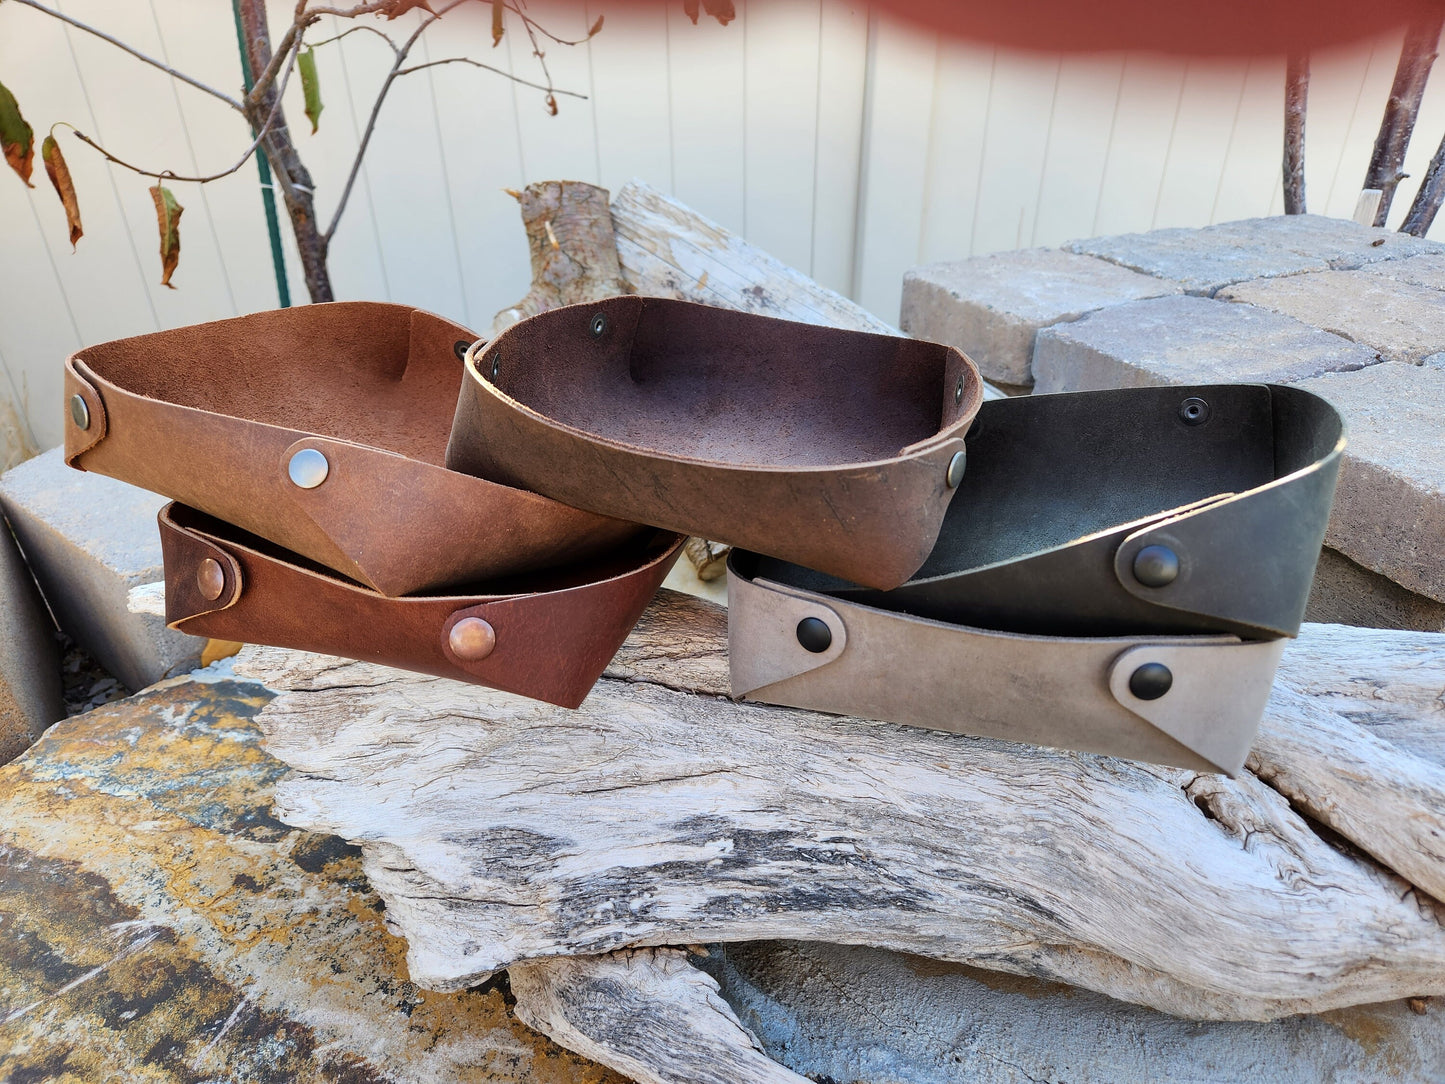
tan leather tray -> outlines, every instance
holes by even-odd
[[[192,508],[171,502],[158,514],[166,579],[167,626],[191,634],[340,655],[480,684],[570,708],[577,708],[619,648],[678,557],[683,538],[662,531],[644,530],[615,552],[569,568],[522,575],[470,587],[466,593],[387,598]]]
[[[517,324],[468,356],[468,374],[446,459],[451,468],[537,491],[576,507],[737,545],[877,588],[895,588],[921,566],[931,549],[964,466],[962,437],[982,401],[982,383],[972,362],[958,350],[915,340],[825,328],[672,300],[622,297],[548,311]]]
[[[83,349],[66,361],[66,461],[74,467],[106,474],[183,501],[391,596],[572,562],[613,548],[638,531],[638,526],[565,506],[550,499],[445,469],[442,461],[464,372],[460,355],[476,336],[454,323],[406,306],[373,302],[302,306],[120,340]]]

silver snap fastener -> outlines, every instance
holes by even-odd
[[[465,361],[466,354],[472,344],[467,340],[456,340],[453,345],[453,352],[458,361]]]
[[[1132,695],[1141,700],[1150,701],[1163,697],[1172,687],[1172,672],[1163,664],[1155,662],[1141,665],[1130,675],[1129,688]]]
[[[449,645],[453,653],[461,660],[471,662],[478,661],[485,658],[492,653],[496,644],[495,630],[487,621],[476,617],[468,617],[457,622],[450,631],[448,638]]]
[[[202,560],[197,567],[196,580],[197,586],[203,597],[209,601],[214,601],[219,598],[224,588],[224,573],[220,564],[213,558],[207,557]]]
[[[494,382],[498,378],[500,366],[500,356],[494,353],[491,371],[491,377]]]
[[[966,455],[965,451],[959,451],[952,456],[948,464],[946,474],[946,483],[949,489],[957,488],[964,476],[966,464]]]
[[[1179,409],[1179,417],[1186,425],[1195,426],[1202,424],[1209,419],[1210,409],[1206,401],[1197,397],[1189,397],[1182,402]]]
[[[288,475],[293,484],[300,488],[311,489],[318,487],[325,481],[329,473],[329,462],[320,451],[308,448],[297,451],[291,458],[288,465]]]
[[[959,376],[955,389],[954,397],[956,405],[960,405],[964,394],[964,380],[963,376]]]
[[[1133,573],[1137,581],[1147,587],[1156,588],[1168,585],[1176,579],[1180,570],[1180,562],[1176,553],[1170,547],[1155,544],[1143,547],[1136,555],[1133,562]]]
[[[79,393],[72,395],[69,401],[69,412],[72,422],[81,430],[88,430],[90,423],[90,414],[87,403]]]
[[[607,329],[608,323],[604,314],[599,312],[592,317],[590,324],[590,329],[591,333],[594,338],[601,338],[605,333]]]

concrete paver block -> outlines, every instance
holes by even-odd
[[[1256,381],[1293,382],[1326,372],[1356,370],[1378,362],[1375,351],[1282,314],[1253,306],[1194,296],[1175,296],[1131,302],[1096,311],[1073,322],[1049,327],[1038,332],[1033,365],[1036,393],[1187,383]]]
[[[1219,290],[1216,298],[1242,301],[1288,315],[1313,326],[1330,331],[1378,351],[1384,359],[1416,362],[1445,349],[1445,299],[1440,290],[1369,270],[1330,271],[1241,283]],[[1445,286],[1445,271],[1440,278]]]
[[[1359,564],[1385,576],[1413,592],[1445,603],[1445,409],[1445,369],[1388,361],[1360,372],[1327,374],[1298,383],[1334,403],[1346,420],[1348,443],[1326,542]]]
[[[101,475],[73,470],[64,464],[62,449],[57,447],[0,476],[0,504],[61,627],[127,686],[139,690],[165,677],[188,671],[197,666],[205,640],[166,629],[162,618],[129,613],[126,599],[131,586],[163,579],[163,565],[155,517],[165,498]]]
[[[1369,273],[1397,281],[1430,288],[1439,291],[1445,291],[1445,254],[1417,255],[1406,259],[1391,260],[1371,265],[1363,269]]]
[[[904,277],[900,326],[907,334],[960,348],[974,360],[986,378],[1010,385],[1032,384],[1031,363],[1036,333],[1045,326],[1077,319],[1085,313],[1113,304],[1181,292],[1180,285],[1098,259],[1053,249],[1033,249],[931,264],[909,270]]]
[[[0,763],[6,763],[30,746],[49,725],[64,716],[59,660],[54,625],[7,525],[0,519]]]
[[[1445,632],[1445,604],[1407,590],[1388,578],[1364,568],[1338,552],[1327,547],[1321,552],[1305,615],[1305,620],[1368,627],[1437,632]]]
[[[1221,287],[1244,281],[1332,269],[1350,269],[1381,261],[1428,253],[1445,252],[1445,246],[1392,231],[1362,226],[1350,220],[1303,215],[1241,220],[1198,229],[1176,228],[1081,240],[1065,246],[1069,251],[1098,257],[1141,272],[1181,282],[1188,293],[1211,297]]]

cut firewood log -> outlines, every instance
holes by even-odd
[[[726,700],[725,615],[717,606],[664,594],[578,712],[383,667],[249,647],[236,667],[281,692],[261,716],[268,750],[297,770],[276,791],[282,820],[358,842],[393,927],[407,938],[412,979],[436,990],[458,989],[518,963],[655,945],[778,938],[869,944],[1069,983],[1195,1019],[1259,1019],[1445,991],[1445,908],[1358,850],[1399,856],[1402,844],[1375,834],[1369,814],[1404,794],[1424,824],[1438,762],[1427,747],[1445,639],[1432,633],[1375,632],[1308,626],[1285,655],[1257,760],[1326,812],[1348,845],[1321,833],[1255,774],[1238,779]],[[1272,759],[1322,730],[1331,733],[1338,761],[1359,763],[1358,780]],[[1373,688],[1413,688],[1375,715],[1360,712],[1369,689],[1350,690],[1363,673]],[[1439,876],[1426,856],[1416,877]],[[1397,747],[1391,733],[1421,736]]]
[[[530,252],[532,275],[531,289],[518,303],[497,313],[490,334],[494,336],[521,319],[564,305],[593,301],[627,292],[619,267],[606,189],[578,181],[548,181],[526,186],[521,192],[511,192],[519,201]]]

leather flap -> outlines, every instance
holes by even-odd
[[[241,566],[232,554],[209,539],[178,524],[171,513],[178,506],[173,502],[160,509],[158,520],[164,561],[166,588],[165,592],[166,620],[168,628],[179,629],[189,619],[229,608],[239,600],[244,590]]]
[[[1243,767],[1268,700],[1276,670],[1287,640],[1146,644],[1122,652],[1110,670],[1109,689],[1120,704],[1231,776],[1235,776]],[[1160,664],[1167,667],[1172,679],[1167,691],[1155,699],[1140,699],[1130,691],[1130,678],[1145,664]]]
[[[67,465],[80,469],[84,469],[76,460],[101,441],[107,434],[107,416],[103,401],[88,372],[82,374],[83,366],[78,355],[73,355],[66,359],[64,367],[64,395],[65,401],[64,454]],[[82,417],[86,424],[85,429],[77,422],[72,400],[78,394],[86,407]]]
[[[732,696],[741,698],[753,691],[822,667],[840,658],[847,645],[846,625],[837,611],[823,603],[817,596],[794,590],[780,584],[736,575],[729,578],[729,665]],[[812,652],[800,643],[798,626],[810,617],[826,623],[831,638],[825,650]]]

